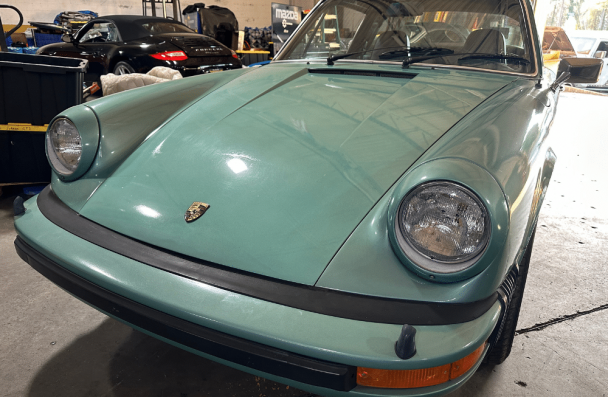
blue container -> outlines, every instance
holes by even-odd
[[[21,53],[23,52],[21,47],[8,47],[8,52],[15,53]]]
[[[33,47],[34,45],[34,41],[33,37],[28,37],[27,39],[27,43],[28,47]],[[6,41],[7,47],[11,47],[12,45],[12,39],[9,35],[7,38],[6,36]]]
[[[32,196],[40,193],[46,186],[46,184],[44,185],[37,185],[27,186],[23,188],[23,192],[25,195]]]
[[[39,47],[25,47],[27,48],[22,48],[24,54],[36,54],[37,51]]]
[[[270,60],[266,60],[268,61],[256,62],[258,63],[249,64],[248,67],[261,66],[265,65],[270,63]]]
[[[36,44],[39,48],[45,45],[50,44],[62,42],[61,37],[63,36],[60,34],[49,34],[35,33],[35,38]]]
[[[198,33],[202,33],[201,21],[199,12],[195,10],[195,12],[188,13],[184,15],[184,24],[185,24],[191,29]]]

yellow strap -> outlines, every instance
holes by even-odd
[[[239,54],[270,54],[270,52],[268,51],[257,51],[249,50],[251,51],[241,50],[237,50],[236,52]]]
[[[47,123],[43,126],[36,126],[26,123],[10,123],[6,124],[0,124],[0,131],[20,131],[41,132],[46,132],[48,125]]]

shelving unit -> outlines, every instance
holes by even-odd
[[[180,0],[142,0],[142,5],[143,15],[146,16],[148,15],[148,11],[151,11],[151,16],[157,16],[157,6],[161,4],[161,11],[162,17],[167,18],[167,5],[171,5],[173,13],[173,19],[181,22],[182,20]]]

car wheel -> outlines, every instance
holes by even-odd
[[[123,75],[128,74],[135,73],[135,71],[133,67],[126,62],[122,61],[120,61],[115,65],[113,73],[117,75]]]
[[[533,232],[519,267],[519,271],[514,292],[510,303],[505,314],[506,318],[505,317],[503,329],[499,337],[487,354],[484,363],[491,365],[498,365],[504,362],[510,354],[515,334],[527,278],[530,261],[536,228]]]

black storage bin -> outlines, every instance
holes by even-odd
[[[51,169],[46,157],[45,150],[45,132],[27,132],[5,131],[0,131],[0,184],[47,182],[50,182]]]
[[[84,73],[88,66],[88,61],[74,58],[65,58],[37,55],[0,52],[0,184],[49,182],[52,173],[45,154],[45,137],[44,128],[35,128],[49,123],[57,114],[70,107],[80,104],[82,99]],[[20,126],[16,124],[30,124],[36,127]]]
[[[247,66],[252,64],[269,60],[270,51],[237,51],[237,55],[241,56],[241,61],[244,66]]]
[[[57,114],[66,109],[82,102],[83,82],[84,73],[88,66],[88,60],[37,55],[0,52],[0,124],[17,123],[27,123],[40,126],[49,123]]]

